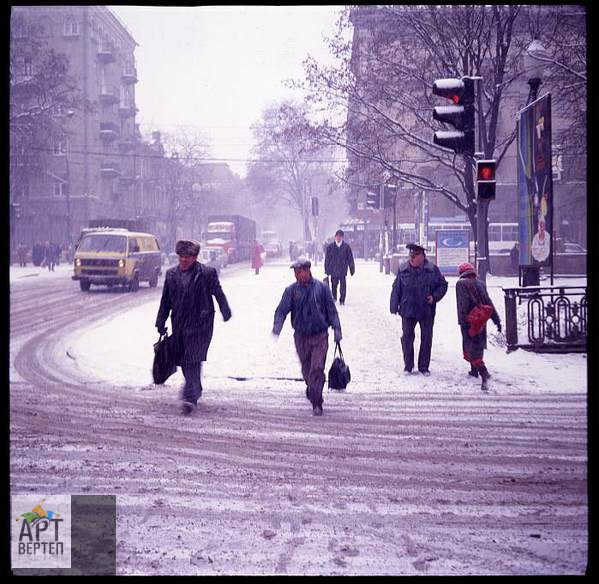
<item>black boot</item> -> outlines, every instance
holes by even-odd
[[[487,390],[488,386],[487,382],[490,377],[491,377],[485,365],[478,365],[478,370],[482,379],[481,386],[481,390]]]
[[[467,374],[478,379],[479,375],[477,368],[473,365],[471,363],[471,370]]]

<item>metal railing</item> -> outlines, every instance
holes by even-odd
[[[587,286],[539,286],[532,287],[504,288],[506,319],[506,339],[508,352],[519,348],[541,352],[587,352]],[[524,336],[525,327],[526,342],[520,342],[520,336]],[[519,323],[519,306],[523,307],[520,311],[521,318]]]

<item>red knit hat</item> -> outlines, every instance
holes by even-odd
[[[459,265],[458,270],[460,276],[466,273],[471,273],[476,274],[475,268],[469,263],[463,263]]]

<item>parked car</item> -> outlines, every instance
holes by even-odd
[[[228,266],[229,257],[227,253],[223,248],[219,247],[206,246],[201,248],[204,250],[207,250],[216,254],[216,258],[220,263],[222,268]]]
[[[208,248],[201,249],[197,260],[201,263],[214,268],[219,276],[220,272],[223,266],[222,260],[219,256],[217,250]]]
[[[585,253],[588,251],[580,245],[581,244],[570,242],[564,242],[563,247],[564,245],[564,253]]]

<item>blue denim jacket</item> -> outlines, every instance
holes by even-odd
[[[312,277],[307,284],[303,285],[297,282],[287,287],[275,312],[274,319],[273,332],[278,335],[281,331],[287,315],[291,311],[291,322],[296,334],[311,336],[324,332],[331,326],[334,330],[341,329],[339,318],[329,287]]]

